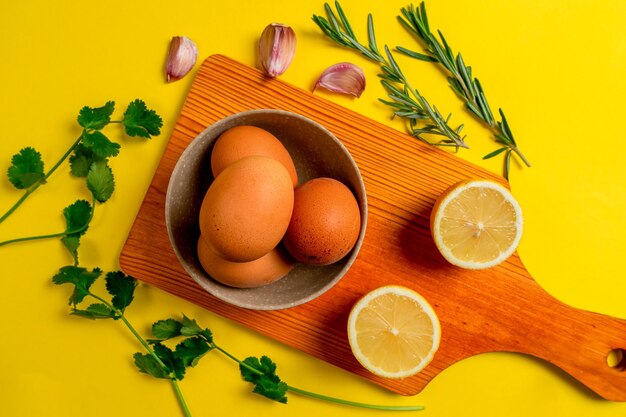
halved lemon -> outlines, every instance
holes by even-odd
[[[366,369],[379,376],[390,378],[405,378],[418,373],[430,363],[439,346],[441,332],[438,318],[431,306],[421,295],[406,287],[394,285],[381,287],[366,294],[353,307],[348,318],[348,335],[350,346],[355,357]]]
[[[460,267],[470,269],[485,269],[496,265],[507,259],[516,249],[522,236],[523,224],[522,212],[520,206],[508,189],[498,183],[487,180],[465,180],[453,185],[438,198],[431,213],[431,232],[436,245],[443,256],[451,263]]]

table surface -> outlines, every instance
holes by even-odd
[[[440,28],[455,51],[460,51],[480,79],[493,109],[504,108],[519,145],[532,163],[532,169],[513,162],[510,187],[524,210],[525,232],[518,253],[532,276],[551,294],[572,306],[624,318],[626,314],[619,258],[626,243],[626,172],[622,151],[621,98],[626,95],[626,37],[622,28],[626,15],[626,4],[617,0],[492,1],[473,4],[456,0],[427,3],[432,28]],[[49,169],[81,132],[75,122],[79,108],[117,101],[117,116],[131,99],[141,98],[164,117],[163,134],[148,142],[125,138],[114,126],[106,131],[123,146],[119,155],[110,162],[117,181],[113,198],[98,209],[80,248],[80,265],[110,271],[119,268],[118,257],[192,81],[194,72],[178,82],[166,84],[163,73],[170,37],[183,34],[197,41],[200,60],[218,52],[255,66],[257,38],[268,22],[289,23],[298,35],[297,57],[282,79],[303,88],[310,89],[326,67],[346,60],[363,67],[369,84],[359,100],[322,91],[315,93],[401,131],[405,128],[401,120],[391,120],[389,109],[377,101],[385,94],[377,79],[377,66],[349,50],[335,46],[319,33],[310,16],[323,13],[323,3],[269,2],[124,2],[113,0],[104,4],[77,2],[1,2],[0,7],[0,55],[5,58],[0,70],[0,117],[1,123],[0,171],[6,172],[12,155],[28,145],[40,151]],[[0,299],[5,315],[0,361],[5,376],[0,383],[0,398],[7,415],[173,416],[182,414],[170,385],[135,371],[131,355],[143,348],[119,322],[82,320],[68,315],[69,287],[56,287],[50,280],[60,267],[73,262],[57,239],[0,246],[0,270],[4,279]],[[447,369],[415,397],[399,396],[148,285],[141,284],[126,316],[145,337],[154,321],[184,313],[211,328],[218,343],[239,357],[267,354],[277,362],[279,376],[296,387],[353,400],[396,405],[424,404],[430,416],[544,416],[622,416],[626,405],[601,400],[567,375],[542,361],[516,354],[492,353],[471,357]],[[374,412],[326,403],[291,394],[286,407],[251,393],[231,361],[212,353],[179,383],[193,415],[368,415]],[[62,209],[79,198],[89,198],[83,182],[70,177],[67,162],[0,227],[0,240],[64,230]],[[460,150],[458,156],[500,174],[502,159],[482,160],[482,156],[496,149],[488,130],[471,118],[447,85],[444,74],[433,65],[398,58],[413,84],[444,113],[451,112],[453,124],[464,123],[470,150]],[[410,3],[345,0],[341,3],[359,37],[366,40],[365,23],[368,11],[374,15],[379,44],[420,49],[396,20],[399,10]],[[2,174],[0,181],[0,212],[4,213],[21,195]],[[105,290],[99,281],[94,289]]]

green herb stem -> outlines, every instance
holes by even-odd
[[[504,153],[505,159],[504,177],[508,179],[511,154],[515,153],[523,162],[526,166],[531,167],[530,163],[519,149],[502,110],[498,110],[501,117],[497,122],[489,105],[482,86],[478,78],[473,75],[471,66],[466,65],[460,52],[455,54],[441,31],[437,31],[438,37],[431,32],[425,4],[422,0],[418,8],[412,5],[401,9],[400,23],[411,33],[416,37],[423,47],[425,54],[420,53],[398,46],[397,50],[401,53],[416,59],[441,65],[450,75],[448,79],[451,88],[459,98],[465,102],[467,108],[472,115],[488,127],[494,135],[495,141],[503,146],[508,151]],[[487,155],[482,159],[488,159],[503,152],[496,151]]]
[[[78,138],[70,147],[67,151],[45,175],[44,178],[30,186],[22,196],[7,212],[0,217],[0,223],[7,219],[16,209],[20,207],[23,202],[35,191],[39,188],[39,186],[43,185],[46,181],[67,158],[80,142],[84,138],[82,133]]]
[[[212,345],[213,347],[240,365],[245,367],[253,372],[258,373],[256,374],[262,375],[263,373],[245,363],[234,356],[213,342]]]
[[[146,350],[157,362],[161,366],[163,370],[168,370],[167,366],[162,361],[156,354],[147,342],[136,330],[124,315],[124,312],[114,307],[113,305],[102,298],[90,292],[89,295],[106,305],[115,312],[116,316],[123,322],[130,331]],[[191,417],[191,414],[175,377],[169,377],[182,409],[186,417]]]
[[[307,391],[287,384],[287,389],[300,395],[328,402],[361,408],[390,411],[420,411],[425,408],[422,406],[391,406],[371,404],[351,401]],[[213,342],[212,346],[240,365],[259,375],[264,375],[264,373],[242,361],[237,358]]]
[[[131,332],[143,346],[148,352],[157,362],[165,371],[169,368],[165,365],[162,361],[156,354],[145,340],[134,328],[131,324],[125,317],[122,312],[116,309],[111,305],[99,297],[95,297],[108,305],[117,313],[119,313],[119,317],[124,323]],[[190,409],[189,410],[183,395],[177,382],[175,377],[169,377],[170,381],[173,387],[180,404],[183,411],[187,417],[191,417]]]
[[[95,209],[95,199],[92,199],[92,208],[89,219],[84,225],[79,228],[62,232],[44,235],[31,236],[12,239],[0,242],[0,247],[10,244],[21,242],[37,240],[41,240],[50,238],[61,237],[74,234],[79,233],[87,229],[93,217]]]
[[[191,413],[186,403],[177,381],[175,378],[171,378],[172,385],[173,387],[180,404],[186,417],[192,417]]]
[[[0,247],[2,246],[20,242],[48,239],[49,238],[62,237],[70,234],[82,232],[87,227],[81,227],[81,228],[74,230],[63,232],[44,235],[31,236],[12,239],[0,242]]]
[[[289,385],[288,390],[301,395],[329,402],[356,407],[370,409],[389,411],[419,411],[424,410],[424,406],[390,406],[380,405],[361,403],[323,395],[300,389]]]

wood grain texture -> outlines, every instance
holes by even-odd
[[[438,252],[430,235],[429,216],[436,197],[454,182],[469,178],[488,178],[504,183],[502,178],[444,151],[422,144],[411,137],[280,80],[266,78],[258,71],[223,56],[216,55],[207,59],[199,69],[168,144],[121,254],[121,268],[129,274],[314,356],[359,375],[400,394],[411,395],[418,393],[438,374],[453,363],[482,352],[507,351],[529,354],[553,363],[606,399],[626,402],[626,372],[607,366],[607,354],[614,348],[626,348],[626,321],[569,307],[544,292],[527,272],[517,254],[499,266],[484,271],[467,271],[449,265]],[[359,256],[350,270],[336,286],[314,301],[290,309],[277,311],[251,311],[228,305],[209,295],[186,274],[170,246],[164,220],[165,193],[170,175],[178,158],[190,141],[210,124],[233,113],[257,108],[272,108],[296,112],[321,123],[338,137],[351,153],[361,171],[367,191],[369,207],[368,228]],[[442,340],[433,362],[419,374],[402,380],[389,380],[373,375],[360,366],[351,353],[346,336],[347,317],[352,306],[366,292],[390,283],[407,286],[419,292],[433,305],[441,322]]]

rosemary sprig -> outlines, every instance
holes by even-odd
[[[328,37],[340,45],[356,50],[369,59],[381,65],[381,83],[386,90],[391,101],[380,99],[378,100],[394,109],[394,116],[402,117],[408,121],[411,135],[418,139],[429,144],[437,146],[448,146],[469,148],[460,135],[463,124],[454,129],[449,126],[450,114],[445,119],[435,106],[431,106],[418,90],[412,87],[403,73],[388,47],[384,46],[385,56],[380,52],[376,40],[372,15],[368,15],[367,27],[368,31],[368,45],[359,42],[339,2],[335,2],[337,13],[336,15],[327,2],[324,6],[327,18],[320,16],[314,15],[313,20]],[[424,135],[431,135],[444,136],[442,140],[434,142]]]
[[[503,111],[499,108],[500,120],[495,119],[488,103],[481,84],[477,78],[473,77],[471,67],[466,65],[460,52],[455,56],[441,31],[437,31],[439,39],[431,32],[426,11],[425,3],[421,2],[420,7],[416,8],[413,4],[401,9],[402,15],[398,18],[404,26],[421,41],[426,51],[426,55],[398,46],[397,50],[406,55],[419,60],[440,63],[450,74],[448,80],[451,88],[464,102],[473,115],[489,127],[494,132],[495,141],[503,146],[486,155],[483,159],[491,158],[504,152],[505,156],[504,171],[504,176],[508,179],[511,155],[514,153],[530,168],[530,163],[522,153],[517,145]]]

